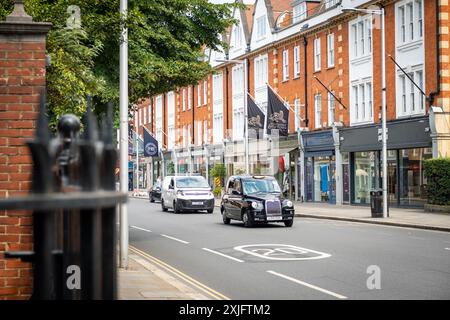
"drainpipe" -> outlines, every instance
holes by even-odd
[[[166,121],[166,94],[163,94],[163,124],[162,122],[163,127],[163,131],[166,132],[167,132],[167,128],[165,127]],[[168,145],[166,139],[167,139],[166,135],[163,134],[163,142],[166,147]]]
[[[226,88],[226,119],[227,117],[226,124],[226,137],[228,140],[228,134],[230,129],[229,116],[229,82],[228,84],[229,76],[229,69],[228,64],[225,69],[225,73],[226,85],[225,90]]]
[[[305,103],[305,118],[304,123],[305,121],[305,127],[308,128],[309,119],[308,118],[308,98],[307,91],[308,87],[307,82],[307,43],[308,45],[307,38],[305,37],[303,37],[304,53],[304,69],[305,73],[304,80]]]
[[[438,139],[438,132],[436,124],[436,112],[439,113],[439,110],[434,111],[433,108],[431,108],[434,101],[436,95],[439,95],[441,87],[440,64],[440,33],[439,26],[440,28],[439,17],[439,0],[436,0],[436,8],[435,6],[436,14],[436,46],[437,48],[436,53],[437,73],[436,71],[437,78],[437,82],[436,91],[430,93],[428,98],[429,108],[430,106],[429,115],[429,120],[431,133],[432,143],[432,154],[433,158],[439,157]]]
[[[192,112],[192,125],[191,132],[192,136],[191,140],[191,144],[194,145],[195,127],[195,114],[194,97],[194,86],[192,86],[191,102]]]
[[[151,112],[150,130],[153,134],[154,133],[153,129],[154,129],[153,125],[154,119],[153,120],[154,113],[154,109],[153,96],[151,96],[150,99],[150,104],[151,108],[149,109],[151,109],[150,114]]]
[[[436,13],[436,42],[437,48],[436,53],[437,71],[436,76],[437,74],[437,87],[435,92],[431,92],[429,95],[429,100],[430,108],[434,101],[434,97],[440,93],[441,87],[441,82],[440,69],[439,71],[440,65],[440,36],[439,9],[439,0],[436,0],[436,9],[435,7]]]

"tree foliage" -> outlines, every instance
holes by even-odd
[[[197,83],[213,70],[203,59],[202,47],[206,46],[213,49],[227,46],[219,38],[234,21],[232,17],[232,8],[237,4],[213,4],[205,0],[128,0],[128,16],[126,20],[119,13],[120,0],[25,0],[25,8],[35,21],[46,21],[54,24],[48,36],[47,50],[51,58],[51,65],[48,69],[48,88],[50,109],[54,116],[53,123],[64,113],[84,114],[87,94],[93,96],[97,113],[101,113],[108,100],[113,102],[117,108],[119,100],[119,49],[121,41],[121,27],[125,24],[128,28],[129,60],[129,96],[130,106],[138,103],[140,99],[172,90],[178,87]],[[76,29],[67,28],[67,21],[70,16],[69,5],[77,5],[81,11],[81,28]],[[13,0],[0,0],[0,20],[4,20],[5,16],[11,12]]]

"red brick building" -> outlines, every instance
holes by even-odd
[[[187,166],[182,173],[205,173],[204,165],[211,166],[212,162],[225,162],[229,174],[242,172],[244,165],[244,87],[246,82],[249,93],[265,112],[267,105],[267,85],[271,86],[289,108],[289,137],[281,138],[277,143],[278,154],[272,152],[274,146],[265,138],[249,147],[251,171],[273,174],[282,172],[273,158],[284,157],[287,174],[287,189],[292,198],[307,201],[358,204],[367,204],[369,191],[381,186],[381,144],[378,140],[382,101],[382,55],[385,54],[387,119],[388,125],[388,183],[390,204],[396,206],[423,206],[425,180],[422,169],[423,161],[428,158],[448,155],[450,146],[448,121],[450,108],[448,63],[449,57],[448,2],[415,0],[357,1],[331,1],[303,0],[292,1],[258,0],[252,5],[233,13],[239,24],[232,27],[227,36],[230,49],[226,52],[207,52],[216,73],[207,78],[209,106],[200,112],[177,108],[175,130],[180,137],[186,136],[184,127],[190,127],[193,149],[178,141],[175,146],[185,158],[169,159],[174,163]],[[198,145],[199,127],[194,123],[206,120],[209,134],[207,154],[195,151],[206,148]],[[381,52],[382,31],[380,9],[385,11],[385,53]],[[195,101],[198,89],[194,86],[193,95]]]

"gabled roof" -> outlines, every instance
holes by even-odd
[[[249,45],[249,44],[251,40],[251,33],[252,23],[253,13],[255,6],[253,5],[245,5],[245,8],[241,9],[234,9],[233,16],[235,16],[236,12],[236,10],[239,10],[240,20],[242,24],[246,44]],[[231,42],[231,38],[232,26],[229,31],[229,35],[228,42],[229,44]],[[236,0],[235,2],[243,4],[243,0]]]
[[[253,25],[253,15],[255,7],[255,5],[246,5],[245,12],[242,12],[245,10],[241,10],[241,19],[244,27],[244,31],[247,43],[250,43],[251,39],[251,32]]]

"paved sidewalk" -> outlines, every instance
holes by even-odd
[[[296,202],[295,205],[296,216],[301,217],[305,217],[327,219],[340,220],[358,222],[408,227],[443,231],[450,232],[450,215],[431,213],[426,212],[422,209],[394,208],[389,208],[389,218],[372,218],[370,206],[333,205],[320,203],[302,203]]]
[[[136,254],[130,252],[129,257],[129,265],[127,269],[119,268],[118,275],[118,298],[121,300],[204,300],[208,298],[189,287],[179,280],[173,277],[163,270],[150,262],[146,259]]]

